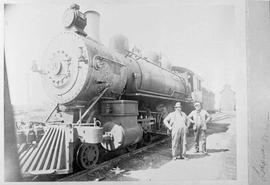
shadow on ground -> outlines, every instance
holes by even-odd
[[[191,153],[193,154],[188,154],[187,156],[189,160],[193,159],[197,159],[202,158],[209,156],[209,154],[195,153]]]
[[[207,149],[208,154],[209,153],[212,153],[225,152],[229,151],[229,149]]]

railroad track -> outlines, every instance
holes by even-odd
[[[166,137],[149,145],[143,147],[130,152],[124,154],[107,161],[104,162],[95,166],[93,169],[84,170],[67,176],[59,179],[56,181],[79,181],[81,180],[83,176],[89,176],[89,177],[97,172],[105,169],[109,169],[114,166],[121,161],[129,158],[135,155],[154,147],[155,146],[166,142],[170,140],[170,137]],[[104,179],[105,176],[101,176],[103,177],[92,177],[92,180],[90,177],[90,180],[96,181],[100,181]]]

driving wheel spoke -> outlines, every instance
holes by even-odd
[[[82,143],[78,149],[77,154],[77,160],[76,160],[79,167],[83,169],[89,169],[93,167],[97,162],[99,157],[99,150],[97,145],[93,144],[83,143],[83,145]]]

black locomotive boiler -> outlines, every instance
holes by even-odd
[[[193,100],[192,96],[200,91],[200,79],[195,73],[176,66],[164,66],[159,56],[153,53],[146,57],[129,50],[128,41],[124,36],[118,35],[112,38],[108,48],[100,43],[98,33],[99,13],[94,11],[81,12],[78,5],[73,5],[63,14],[65,30],[52,40],[44,54],[41,67],[34,69],[40,73],[45,89],[57,105],[46,121],[43,136],[39,137],[37,132],[33,132],[36,136],[31,139],[27,136],[21,143],[19,150],[21,171],[25,174],[64,174],[73,172],[75,165],[85,169],[92,168],[97,162],[102,151],[112,151],[124,148],[131,149],[136,147],[137,143],[144,144],[151,142],[151,134],[168,134],[162,123],[163,118],[171,111],[175,101],[182,101],[184,112],[189,113]]]

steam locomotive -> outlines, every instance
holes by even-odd
[[[125,148],[132,151],[139,144],[149,144],[152,134],[162,134],[167,135],[167,130],[162,123],[164,117],[171,111],[176,101],[181,101],[184,112],[188,113],[193,109],[192,105],[194,101],[202,101],[202,95],[201,78],[190,70],[182,67],[165,65],[157,54],[151,52],[147,57],[138,52],[129,50],[128,38],[118,34],[110,40],[109,49],[100,43],[98,33],[99,13],[94,11],[81,12],[79,6],[75,4],[65,11],[63,18],[65,30],[53,39],[44,54],[41,66],[32,68],[41,75],[44,86],[49,95],[57,104],[46,120],[46,126],[36,127],[30,136],[21,132],[19,154],[21,170],[25,174],[65,174],[73,172],[75,166],[84,169],[89,169],[96,165],[102,152],[105,151],[109,152]]]

